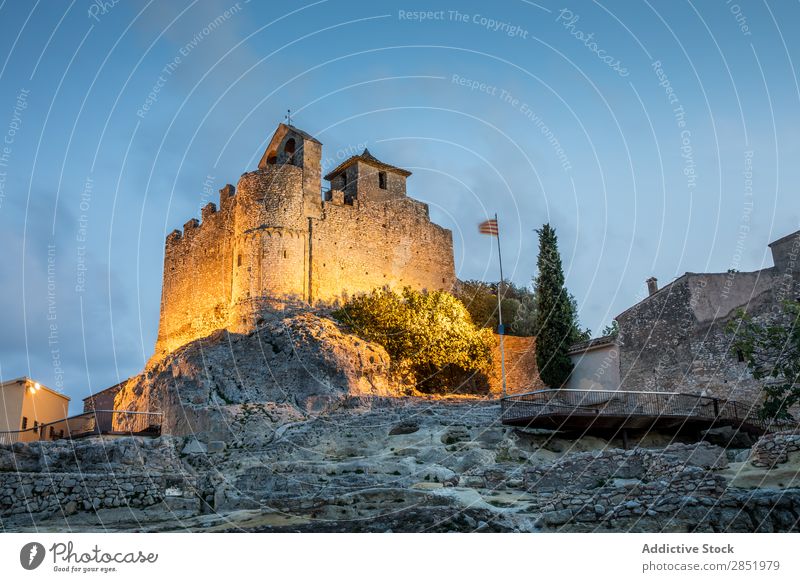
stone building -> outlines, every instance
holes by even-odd
[[[800,301],[800,230],[770,244],[774,266],[753,272],[702,273],[687,273],[659,289],[654,278],[648,280],[649,296],[617,316],[620,331],[617,343],[621,388],[625,390],[646,390],[684,392],[749,401],[758,401],[762,383],[755,380],[749,372],[742,354],[732,350],[733,337],[724,328],[739,309],[743,309],[758,321],[780,316],[782,301]]]
[[[406,180],[411,173],[378,160],[366,151],[347,160],[324,177],[332,186],[323,192],[321,178],[322,145],[316,138],[292,126],[279,124],[256,170],[242,175],[236,187],[229,184],[220,190],[219,206],[211,202],[202,209],[201,222],[194,218],[185,223],[183,231],[174,230],[166,240],[160,321],[155,353],[156,358],[217,329],[249,330],[264,307],[280,308],[289,304],[333,303],[349,295],[385,286],[435,290],[451,288],[455,280],[452,233],[430,221],[428,205],[406,196]]]

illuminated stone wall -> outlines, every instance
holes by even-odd
[[[323,203],[323,215],[320,221],[311,221],[312,237],[312,300],[330,302],[352,293],[366,291],[387,285],[394,288],[410,287],[431,290],[441,289],[450,290],[455,280],[451,232],[430,222],[427,205],[406,197],[401,197],[388,201],[357,201],[352,205],[344,204],[341,196],[334,196],[332,200]]]
[[[187,343],[222,328],[243,332],[253,328],[262,309],[300,302],[329,302],[384,286],[450,290],[455,280],[451,231],[430,222],[427,205],[404,196],[404,185],[392,184],[390,199],[369,196],[366,180],[360,197],[345,205],[343,192],[334,191],[322,202],[320,178],[321,145],[285,127],[270,147],[276,151],[274,161],[262,164],[258,170],[243,174],[235,189],[229,185],[220,191],[220,209],[212,203],[203,208],[202,221],[192,219],[185,224],[183,232],[173,230],[166,242],[160,323],[155,356],[160,357]],[[280,148],[293,136],[303,145],[294,158],[289,158]]]

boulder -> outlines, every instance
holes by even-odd
[[[753,447],[754,442],[753,438],[747,433],[729,426],[723,426],[710,429],[703,432],[702,439],[708,442],[726,448],[741,449]]]
[[[199,441],[195,438],[194,438],[189,440],[189,441],[182,450],[182,454],[187,455],[191,455],[204,454],[208,452],[207,446]]]
[[[332,319],[310,311],[286,311],[266,317],[254,332],[240,334],[221,330],[186,345],[160,359],[151,360],[142,374],[129,380],[116,396],[114,409],[138,411],[159,411],[163,413],[162,434],[199,435],[204,441],[236,439],[231,424],[244,412],[259,412],[248,406],[253,403],[270,403],[273,407],[289,406],[303,414],[316,415],[332,411],[352,399],[400,395],[401,389],[390,377],[390,358],[383,347],[342,331]],[[270,419],[268,414],[259,420],[262,426],[274,427],[284,423],[285,419]],[[126,430],[122,418],[116,429]]]

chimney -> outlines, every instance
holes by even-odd
[[[649,277],[646,281],[650,297],[658,291],[658,282],[656,277]]]

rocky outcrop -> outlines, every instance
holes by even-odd
[[[382,347],[341,331],[332,320],[308,311],[265,313],[255,331],[247,334],[237,334],[222,330],[187,345],[160,360],[151,362],[142,374],[130,379],[115,398],[116,410],[159,411],[164,413],[163,433],[179,435],[199,434],[205,439],[231,440],[246,425],[256,424],[261,436],[279,426],[308,416],[332,411],[345,403],[352,404],[360,398],[394,396],[401,394],[400,386],[391,380],[389,370],[390,358]]]
[[[0,516],[6,529],[17,530],[22,522],[43,530],[63,529],[65,520],[73,530],[115,529],[241,531],[797,531],[800,518],[800,482],[782,473],[797,453],[789,453],[790,460],[771,469],[755,466],[761,454],[754,450],[750,461],[732,461],[730,452],[707,442],[690,442],[653,434],[641,439],[635,449],[623,450],[621,441],[594,437],[568,438],[544,430],[519,430],[499,425],[499,405],[481,400],[404,398],[377,403],[370,407],[341,408],[320,415],[298,415],[283,423],[272,406],[250,411],[233,432],[247,435],[224,442],[195,437],[77,441],[75,460],[70,462],[67,444],[48,443],[0,448],[0,502],[20,508],[18,499],[33,499],[37,512],[31,517],[26,511]],[[766,437],[772,451],[795,439],[791,434]],[[145,492],[135,488],[140,477],[154,475]],[[134,483],[134,497],[116,484]],[[83,488],[72,483],[81,474],[88,475]]]

